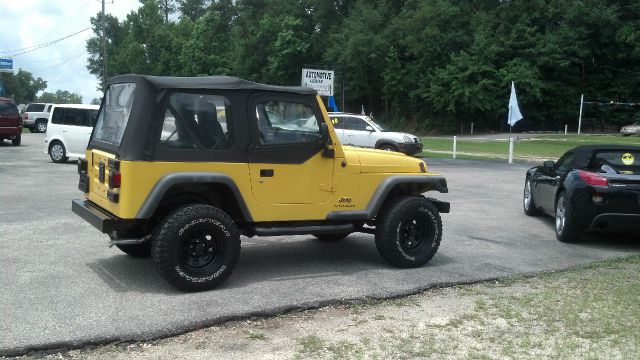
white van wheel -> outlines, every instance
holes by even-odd
[[[50,145],[49,150],[49,154],[53,162],[58,163],[66,162],[69,159],[66,155],[66,150],[64,146],[61,142],[57,141],[55,141]]]

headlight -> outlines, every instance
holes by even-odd
[[[406,135],[403,136],[403,141],[406,143],[413,143],[413,139],[410,137]]]

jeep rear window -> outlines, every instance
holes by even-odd
[[[45,104],[29,104],[26,109],[25,112],[44,112]]]
[[[131,111],[134,98],[135,84],[131,83],[125,83],[110,85],[106,93],[104,101],[100,111],[93,135],[93,139],[99,141],[117,146],[119,146],[123,136]]]
[[[221,150],[228,149],[232,146],[234,138],[232,122],[230,111],[230,102],[222,96],[202,94],[182,93],[171,94],[169,108],[166,110],[160,140],[164,147],[178,149],[194,149],[199,147],[212,150]]]

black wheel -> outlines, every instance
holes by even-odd
[[[43,133],[46,132],[47,128],[47,124],[46,120],[44,120],[40,119],[42,120],[37,120],[35,124],[34,125],[35,132]]]
[[[15,146],[19,146],[21,143],[21,134],[20,134],[15,137],[15,138],[10,141],[12,141],[12,145]]]
[[[527,176],[523,193],[523,207],[525,215],[534,216],[540,215],[540,211],[536,207],[533,196],[532,190],[533,188],[532,183],[532,179],[528,176]]]
[[[342,240],[346,238],[351,233],[335,233],[331,234],[311,234],[319,240],[327,242],[333,242]]]
[[[179,209],[165,218],[161,224],[159,233],[153,242],[152,253],[158,272],[172,285],[184,291],[199,291],[212,289],[224,281],[230,275],[238,260],[240,249],[239,231],[235,223],[226,213],[219,209],[208,205],[191,205]]]
[[[380,150],[389,151],[397,152],[399,150],[393,145],[389,144],[385,144],[379,147]]]
[[[65,162],[69,159],[66,155],[66,150],[63,144],[59,141],[53,141],[49,147],[49,155],[53,162],[57,163],[61,163]]]
[[[576,225],[571,212],[567,205],[566,193],[563,191],[557,197],[555,209],[555,230],[557,239],[562,242],[571,243],[578,242],[582,234],[583,230]]]
[[[442,230],[442,224],[439,212],[432,203],[422,196],[402,196],[389,203],[376,221],[375,243],[379,253],[387,261],[396,266],[405,268],[418,267],[424,265],[435,255],[441,242]]]
[[[140,244],[116,244],[116,246],[123,252],[133,257],[142,258],[151,256],[151,242],[150,241]]]

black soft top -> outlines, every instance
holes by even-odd
[[[598,144],[596,145],[585,145],[576,147],[568,151],[574,153],[574,158],[572,162],[572,168],[583,168],[587,167],[592,156],[594,152],[604,151],[611,150],[621,150],[640,151],[640,146],[626,145],[602,144]]]
[[[296,86],[279,86],[256,83],[235,77],[227,76],[186,77],[179,77],[157,76],[128,74],[113,77],[108,80],[108,84],[125,83],[137,83],[142,81],[146,82],[157,89],[211,89],[234,90],[255,90],[285,92],[316,95],[317,91],[308,87]]]

